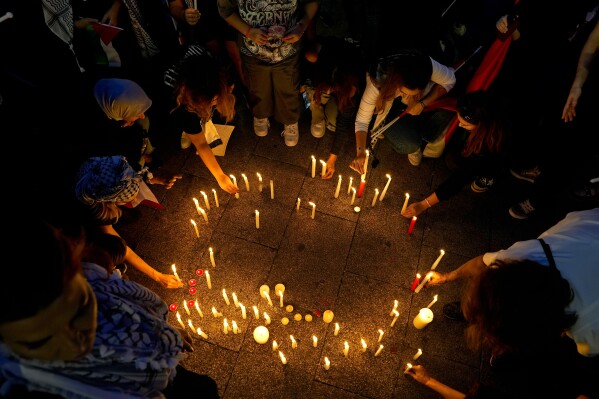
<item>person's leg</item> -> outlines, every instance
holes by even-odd
[[[299,120],[300,112],[299,83],[299,76],[298,59],[299,55],[297,55],[272,66],[272,90],[274,94],[274,115],[276,120],[286,125],[296,124]]]
[[[429,143],[435,141],[445,130],[455,115],[455,112],[442,109],[437,109],[435,110],[425,112],[418,116],[417,121],[418,126],[422,134],[422,139]]]
[[[273,114],[274,105],[273,104],[273,93],[272,66],[264,64],[254,58],[242,55],[242,59],[244,67],[244,71],[250,95],[250,104],[254,117],[260,119],[267,118]]]
[[[420,133],[416,126],[415,121],[416,117],[409,115],[405,115],[388,128],[384,133],[384,137],[395,151],[401,154],[408,154],[416,152],[420,149],[422,142],[422,138]]]
[[[191,393],[194,398],[211,399],[218,399],[220,398],[217,385],[213,379],[207,375],[202,375],[188,370],[179,364],[176,368],[176,375],[172,382],[162,392],[167,399],[188,399]]]

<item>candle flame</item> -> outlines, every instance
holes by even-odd
[[[440,252],[443,256],[445,253],[446,252],[442,249],[441,248]]]
[[[171,264],[173,265],[171,266],[174,274],[176,274],[176,268],[175,264]]]
[[[309,202],[310,205],[314,207],[316,206],[314,202]]]
[[[258,177],[260,182],[262,182],[262,177],[260,173],[257,173],[257,177]]]
[[[361,344],[364,349],[368,348],[367,347],[367,345],[364,339],[362,337],[361,342]]]
[[[406,193],[405,195],[406,199],[409,199],[410,197],[409,193]]]
[[[394,313],[395,317],[398,317],[399,316],[399,312],[395,309],[394,308],[392,312]]]
[[[200,192],[202,195],[202,196],[206,198],[207,196],[205,192],[204,191],[200,191]]]
[[[197,226],[196,222],[192,219],[190,219],[191,223],[193,226]]]
[[[284,356],[283,352],[279,351],[279,355],[281,360],[283,364],[286,364],[287,361],[285,355]]]

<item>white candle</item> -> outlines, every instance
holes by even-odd
[[[292,344],[292,348],[295,349],[297,348],[297,342],[293,336],[294,335],[290,335],[290,339]]]
[[[405,368],[404,370],[404,374],[406,373],[413,367],[411,363],[407,363]]]
[[[242,176],[244,180],[246,188],[246,191],[250,191],[250,187],[248,179],[246,175],[242,173]]]
[[[384,331],[381,329],[378,330],[379,333],[379,337],[377,342],[379,342],[380,343],[384,334]]]
[[[201,195],[202,194],[207,211],[208,210],[210,210],[210,206],[209,201],[207,195],[204,191],[200,191]]]
[[[178,311],[177,310],[176,315],[177,320],[183,329],[187,328],[186,327],[182,321],[181,317]]]
[[[237,296],[235,292],[233,292],[232,295],[233,301],[236,308],[239,308],[240,307],[239,303],[240,304],[238,300]]]
[[[362,348],[362,352],[366,352],[367,348],[367,345],[364,339],[362,337],[361,342]]]
[[[255,210],[255,221],[256,229],[259,229],[260,228],[259,211],[257,210]]]
[[[391,177],[388,173],[386,176],[388,179],[386,185],[385,185],[383,190],[378,200],[382,202],[385,196],[391,181]]]
[[[438,265],[440,262],[445,253],[445,252],[442,248],[440,251],[440,254],[431,267],[431,270],[435,270]]]
[[[325,370],[329,370],[330,368],[330,364],[331,364],[329,359],[327,358],[329,357],[325,357],[324,360],[324,368]]]
[[[394,311],[397,310],[398,306],[398,300],[394,300],[394,305],[389,315],[392,316],[394,315]]]
[[[348,187],[347,194],[349,195],[351,191],[352,187],[353,177],[350,177]]]
[[[381,344],[377,350],[374,355],[375,357],[379,355],[384,347],[382,344]]]
[[[429,272],[416,288],[414,291],[415,293],[419,293],[420,291],[428,281],[429,281],[433,274],[433,272]]]
[[[417,360],[422,354],[422,349],[419,348],[413,357],[413,360]]]
[[[362,180],[365,180],[365,178],[367,171],[369,160],[369,150],[366,150],[366,156],[364,164],[364,172],[362,176],[361,175]]]
[[[234,175],[230,175],[230,177],[234,185],[234,186],[238,188],[236,178]],[[239,199],[239,193],[236,193],[235,196],[236,199]]]
[[[198,228],[196,223],[193,219],[189,219],[191,220],[191,224],[193,225],[197,238],[199,238],[199,233]]]
[[[241,303],[239,303],[239,305],[241,309],[242,314],[242,318],[245,319],[247,318],[246,307]]]
[[[199,304],[198,300],[194,300],[195,304],[194,305],[196,310],[201,318],[205,317],[204,316],[199,306]]]
[[[416,316],[413,321],[413,325],[418,329],[422,329],[423,328],[430,323],[433,319],[433,312],[428,308],[422,308]]]
[[[188,324],[192,331],[195,331],[196,329],[193,324],[191,319],[188,319]]]
[[[344,343],[344,347],[343,352],[345,357],[348,357],[349,348],[349,344],[346,340]]]
[[[320,160],[321,166],[322,164],[321,177],[324,177],[326,173],[326,162],[322,160]]]
[[[355,200],[356,193],[356,189],[352,187],[352,198],[350,204],[351,205],[353,205]]]
[[[192,198],[196,208],[197,213],[201,216],[200,208],[199,203],[199,202],[196,197]]]
[[[223,332],[224,334],[228,334],[230,328],[228,323],[227,318],[224,318],[223,323]]]
[[[260,344],[263,344],[267,342],[269,338],[269,333],[268,329],[264,326],[257,326],[254,330],[253,332],[253,336],[256,342]]]
[[[312,337],[313,345],[313,347],[316,348],[318,344],[318,339],[314,334]]]
[[[279,355],[282,363],[283,365],[287,364],[287,361],[285,355],[280,351],[279,350]]]
[[[177,273],[175,264],[171,264],[173,265],[171,267],[174,275],[180,282],[181,280]]]
[[[316,207],[315,203],[311,202],[308,203],[312,206],[312,210],[311,217],[313,220],[315,217],[315,211]]]
[[[213,194],[215,202],[217,208],[219,207],[219,203],[217,193],[215,189],[212,189]]]
[[[212,247],[209,247],[209,253],[211,265],[214,267],[216,266],[215,263],[214,253]]]
[[[205,273],[207,285],[208,289],[211,289],[212,287],[210,275],[208,271],[206,269]]]
[[[311,159],[312,159],[311,168],[311,177],[313,178],[315,177],[316,165],[316,159],[312,154]]]
[[[207,333],[206,335],[202,330],[200,330],[202,329],[198,327],[197,330],[197,334],[201,336],[202,338],[207,339],[208,339]]]
[[[185,299],[181,302],[183,302],[183,306],[187,314],[190,315],[190,311],[187,304],[187,302]]]
[[[203,208],[199,207],[201,214],[205,221],[206,222],[208,223],[208,218],[206,213]]]
[[[259,192],[262,192],[263,184],[262,175],[261,177],[260,173],[257,173],[257,176],[259,180],[259,186],[258,184]]]
[[[301,203],[301,199],[298,197],[296,205],[296,211],[299,211],[300,205]]]
[[[429,308],[434,305],[437,301],[438,297],[438,295],[435,295],[432,301],[428,304],[427,308]]]
[[[240,332],[241,332],[240,329],[237,324],[235,320],[232,320],[232,330],[234,334],[236,334]]]
[[[407,207],[410,196],[409,193],[407,193],[405,194],[405,198],[401,211],[401,213],[403,213]]]
[[[397,310],[393,310],[394,316],[394,317],[390,325],[390,327],[393,327],[397,320],[399,316],[399,312]]]
[[[271,196],[271,200],[274,200],[275,196],[274,198],[274,184],[272,178],[270,181],[270,188]]]
[[[342,182],[342,175],[339,175],[338,177],[338,181],[335,192],[334,197],[334,198],[338,198],[339,195]]]
[[[371,207],[374,207],[376,203],[377,199],[379,195],[379,191],[378,188],[375,188],[375,194],[373,198],[373,200],[371,204]]]
[[[269,293],[265,291],[264,293],[264,297],[265,297],[268,303],[272,308],[273,304],[270,297]]]
[[[257,306],[254,305],[253,308],[254,313],[255,317],[255,319],[259,319],[259,312]]]
[[[283,296],[283,292],[280,290],[277,291],[277,292],[280,298],[280,307],[284,307]]]
[[[263,313],[265,320],[265,324],[268,325],[271,323],[271,319],[269,315],[265,312]]]
[[[222,289],[222,295],[225,301],[226,305],[230,305],[230,302],[227,294],[225,289]]]
[[[340,328],[339,323],[335,323],[334,334],[334,336],[337,336],[339,332]]]
[[[272,345],[272,350],[275,351],[279,348],[279,346],[276,340],[273,340]]]
[[[212,310],[213,317],[217,318],[223,315],[221,313],[217,311],[217,310],[213,305]]]

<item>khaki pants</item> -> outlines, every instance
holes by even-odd
[[[336,129],[336,121],[338,110],[336,100],[336,98],[327,93],[322,93],[320,104],[317,104],[314,100],[314,88],[308,86],[306,89],[306,94],[307,98],[310,103],[310,108],[312,116],[311,124],[315,124],[324,121],[327,129],[334,132]]]

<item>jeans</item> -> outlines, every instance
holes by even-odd
[[[395,151],[401,154],[408,154],[413,153],[421,149],[423,142],[431,142],[437,139],[455,115],[455,112],[442,109],[437,109],[430,111],[426,111],[417,116],[406,114],[398,120],[384,132],[384,136]]]

